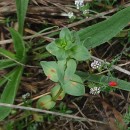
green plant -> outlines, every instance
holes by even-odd
[[[128,82],[121,80],[117,78],[104,76],[105,75],[94,75],[87,73],[82,72],[78,72],[76,71],[77,67],[79,61],[85,61],[90,59],[91,58],[91,54],[89,53],[88,49],[93,48],[102,44],[118,34],[128,23],[130,20],[130,7],[120,11],[109,19],[81,30],[77,32],[71,31],[70,31],[66,28],[65,28],[60,32],[59,39],[57,39],[48,45],[46,47],[47,51],[49,52],[57,58],[57,61],[41,61],[41,65],[45,74],[48,78],[49,79],[55,82],[56,84],[53,89],[53,94],[51,90],[51,95],[46,96],[39,99],[37,103],[37,107],[50,109],[54,107],[56,102],[59,98],[60,95],[62,100],[64,96],[66,94],[67,94],[75,96],[81,96],[85,94],[85,87],[83,82],[87,80],[88,81],[95,83],[97,83],[104,86],[109,86],[110,81],[117,82],[117,85],[114,85],[113,87],[125,90],[130,91],[129,86],[130,85]],[[120,17],[122,17],[123,15],[123,17],[119,22]],[[127,17],[124,17],[124,13],[125,15]]]
[[[130,12],[130,7],[128,7],[124,9],[115,14],[111,17],[108,19],[104,21],[88,27],[78,31],[78,35],[79,35],[81,41],[84,41],[85,46],[89,49],[92,48],[96,47],[108,41],[112,38],[116,36],[129,22],[130,20],[130,15],[129,10]]]
[[[124,120],[127,125],[130,123],[130,106],[129,106],[128,110],[125,114],[124,116]]]
[[[0,102],[4,103],[13,104],[18,88],[20,82],[24,67],[24,65],[26,62],[27,58],[25,44],[22,37],[23,35],[23,31],[24,21],[28,4],[29,0],[16,0],[17,14],[18,19],[19,31],[18,32],[12,28],[9,29],[10,33],[12,37],[14,46],[15,54],[6,50],[2,48],[0,48],[0,55],[1,55],[6,58],[2,60],[0,60],[1,64],[0,66],[0,70],[3,69],[11,67],[13,67],[13,70],[12,70],[1,78],[0,81],[0,86],[4,85],[2,84],[6,84],[6,85],[4,89],[2,94],[1,95]],[[2,120],[6,117],[8,116],[11,111],[11,108],[0,107],[0,120]]]
[[[14,122],[9,122],[5,127],[4,125],[4,129],[7,130],[13,130],[14,128]]]
[[[60,33],[60,38],[47,45],[46,49],[53,55],[55,55],[58,61],[49,61],[51,62],[43,61],[42,60],[41,65],[44,71],[44,72],[49,79],[57,83],[53,89],[52,87],[51,94],[52,95],[43,96],[45,97],[40,98],[37,104],[37,107],[49,109],[54,107],[56,99],[57,100],[62,100],[65,95],[65,93],[68,94],[76,96],[80,96],[84,94],[85,92],[85,87],[84,87],[82,79],[77,75],[75,74],[77,66],[77,62],[80,61],[86,60],[90,58],[90,54],[86,48],[84,47],[83,43],[81,43],[79,38],[76,32],[72,31],[71,33],[67,28],[64,28]]]
[[[109,19],[99,23],[83,29],[77,32],[70,31],[66,28],[61,31],[59,40],[57,39],[48,45],[46,48],[52,55],[56,56],[57,61],[50,61],[52,62],[42,61],[41,64],[44,71],[48,78],[49,78],[56,83],[55,87],[51,91],[51,95],[47,95],[46,97],[43,97],[38,101],[37,106],[41,108],[46,108],[45,105],[47,105],[47,109],[53,108],[57,100],[62,100],[66,94],[77,96],[82,96],[85,92],[85,88],[83,83],[85,80],[96,83],[108,85],[109,81],[117,81],[118,85],[115,87],[117,88],[129,91],[129,83],[127,82],[113,77],[109,78],[103,75],[92,75],[88,73],[87,74],[82,72],[78,73],[76,70],[79,61],[84,61],[88,60],[92,57],[87,49],[93,48],[102,44],[118,34],[128,23],[130,20],[130,7],[120,11],[114,15]],[[18,23],[19,27],[18,32],[11,28],[9,29],[14,43],[15,54],[4,49],[0,47],[0,55],[6,59],[0,60],[0,70],[11,67],[13,68],[12,70],[1,78],[0,79],[0,86],[6,85],[1,95],[0,102],[6,103],[13,104],[21,78],[24,68],[25,63],[26,65],[27,59],[27,50],[25,46],[25,43],[22,37],[23,37],[24,22],[28,4],[29,0],[16,0],[17,13]],[[11,108],[0,107],[0,120],[2,120],[9,115]]]

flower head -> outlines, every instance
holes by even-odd
[[[90,94],[96,95],[100,93],[101,89],[100,91],[100,87],[92,87],[94,88],[90,88]]]
[[[68,18],[70,19],[74,17],[74,13],[72,12],[68,12]]]
[[[27,93],[21,96],[23,97],[21,98],[25,99],[29,97],[30,95],[30,93]]]
[[[85,14],[89,14],[89,9],[85,10],[83,12],[84,16]]]
[[[101,68],[101,64],[102,65],[100,61],[95,60],[91,63],[91,67],[94,69],[98,69],[100,66]]]
[[[84,0],[75,0],[75,4],[77,9],[78,9],[83,6],[84,6]]]

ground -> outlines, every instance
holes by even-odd
[[[24,31],[24,38],[26,41],[26,45],[29,49],[28,54],[28,60],[23,73],[21,81],[14,104],[17,105],[23,105],[30,107],[36,107],[36,101],[42,96],[48,94],[55,83],[48,79],[43,72],[42,68],[39,64],[40,61],[48,61],[55,60],[55,57],[51,55],[46,51],[45,46],[50,43],[53,39],[58,37],[58,31],[62,29],[60,28],[67,27],[71,30],[79,30],[107,19],[119,11],[119,9],[123,6],[127,7],[130,6],[130,1],[128,0],[108,0],[97,1],[95,0],[85,0],[84,4],[89,4],[89,7],[85,7],[91,11],[84,14],[82,13],[85,11],[77,9],[75,5],[73,0],[59,1],[61,0],[53,0],[53,2],[50,0],[30,0],[29,5],[26,17]],[[126,91],[118,89],[111,89],[111,91],[105,92],[95,95],[89,94],[90,90],[87,86],[85,94],[81,97],[77,97],[66,95],[62,101],[58,101],[56,107],[52,111],[69,115],[73,115],[73,118],[60,116],[50,115],[47,113],[42,114],[31,111],[24,111],[20,109],[13,109],[11,113],[5,120],[0,122],[1,130],[7,129],[8,130],[21,130],[25,129],[30,130],[59,130],[57,129],[66,130],[98,130],[96,129],[105,130],[130,130],[128,129],[130,118],[126,124],[125,116],[129,109],[130,97],[130,93]],[[130,49],[130,33],[129,29],[130,23],[128,26],[118,35],[107,42],[93,49],[89,50],[93,56],[118,66],[122,66],[126,70],[130,71],[129,61],[130,59],[129,51]],[[16,11],[15,4],[13,0],[0,0],[0,41],[1,47],[6,49],[12,52],[14,52],[13,46],[9,32],[7,27],[14,27],[17,31],[18,25],[16,15]],[[130,81],[130,77],[126,74],[114,69],[110,70],[108,68],[100,70],[91,69],[92,60],[87,62],[81,62],[78,66],[78,70],[82,70],[85,72],[89,72],[92,74],[104,74],[110,77],[112,76],[124,80]],[[0,77],[7,73],[10,69],[0,70]],[[74,16],[71,18],[69,18],[68,13],[73,12]],[[0,88],[1,94],[4,88]],[[77,117],[82,117],[79,119],[74,119]],[[84,84],[88,84],[87,80]],[[23,96],[27,96],[24,100]]]

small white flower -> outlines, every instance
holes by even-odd
[[[84,0],[75,0],[75,4],[77,9],[79,9],[79,8],[84,6]]]
[[[23,97],[21,98],[25,99],[29,97],[30,95],[30,93],[27,93],[21,96]]]
[[[26,95],[25,94],[21,96],[23,97],[21,98],[26,99]]]
[[[70,12],[66,15],[68,15],[68,18],[72,19],[70,18],[74,17],[74,13],[73,12]]]
[[[101,89],[100,91],[100,87],[94,87],[90,89],[90,94],[96,95],[100,93]]]
[[[30,95],[30,93],[26,93],[26,96],[29,97]]]
[[[83,14],[89,14],[89,10],[85,10],[84,9]]]
[[[98,69],[100,66],[101,68],[101,64],[102,65],[100,61],[95,60],[91,63],[91,67],[94,69]]]

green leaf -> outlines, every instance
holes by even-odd
[[[87,79],[85,78],[89,75],[88,74],[87,72],[78,71],[77,70],[75,74],[79,76],[80,76],[84,83]]]
[[[65,92],[65,93],[75,96],[81,96],[85,94],[85,87],[84,87],[82,79],[77,75],[73,75],[72,79],[68,81],[69,80],[65,81],[65,82],[63,86],[62,87]]]
[[[20,66],[18,67],[16,68],[18,69],[14,69],[14,71],[12,75],[11,74],[10,79],[5,87],[3,92],[1,96],[0,102],[2,103],[13,104],[15,96],[16,96],[16,94],[20,81],[23,70],[23,68],[24,67]],[[0,107],[0,120],[2,120],[8,116],[11,110],[11,108]]]
[[[52,42],[46,46],[47,51],[53,55],[55,55],[56,57],[57,52],[59,49],[55,43],[55,41]]]
[[[130,91],[130,83],[126,81],[116,78],[103,75],[96,75],[83,72],[79,71],[75,73],[79,75],[80,75],[81,78],[85,81],[89,81],[101,84],[102,85],[104,85],[109,86],[109,82],[112,81],[113,81],[117,82],[117,86],[113,86],[116,88],[128,91]]]
[[[85,78],[89,81],[90,81],[104,85],[107,85],[108,86],[110,81],[114,81],[117,82],[117,86],[113,86],[116,88],[128,91],[130,91],[130,83],[126,81],[118,79],[119,78],[110,77],[102,75],[89,75]]]
[[[68,56],[66,52],[64,51],[66,50],[61,49],[60,48],[57,52],[56,56],[58,60],[65,60],[67,57]]]
[[[57,72],[58,74],[58,78],[60,83],[63,84],[64,80],[65,67],[66,61],[67,60],[62,60],[57,62],[58,66]]]
[[[51,89],[51,94],[53,99],[54,98],[56,97],[56,100],[62,100],[64,98],[65,94],[66,93],[62,90],[59,95],[59,93],[59,92],[61,88],[61,86],[59,84],[55,86]],[[57,96],[58,94],[58,97],[55,96]]]
[[[12,28],[10,28],[10,32],[13,40],[14,46],[14,48],[16,52],[16,57],[20,60],[18,61],[23,61],[25,58],[26,50],[25,49],[25,45],[23,39],[19,33]]]
[[[67,58],[67,55],[64,49],[60,48],[59,49],[55,43],[55,41],[46,46],[47,51],[53,55],[57,57],[58,60],[63,60]]]
[[[60,39],[64,39],[67,43],[67,41],[72,41],[71,31],[67,28],[63,28],[60,32]]]
[[[115,14],[107,20],[104,21],[94,25],[88,27],[79,31],[78,33],[82,42],[83,41],[86,43],[84,43],[85,45],[88,49],[93,48],[102,44],[106,42],[118,34],[124,27],[128,25],[128,22],[130,22],[130,7],[128,7],[124,9]]]
[[[4,60],[0,60],[0,70],[11,67],[16,65],[16,63],[15,62],[10,60],[11,59],[2,59]]]
[[[11,59],[13,60],[11,61],[16,60],[16,56],[12,53],[2,48],[0,48],[0,55],[1,55],[7,58]]]
[[[80,39],[80,38],[77,32],[73,30],[71,33],[72,37],[72,43],[74,43],[74,45],[80,45],[81,44]]]
[[[17,15],[18,21],[19,29],[18,29],[20,34],[23,35],[23,30],[25,18],[28,5],[29,0],[14,0],[16,1]]]
[[[52,102],[52,97],[49,95],[47,95],[42,97],[38,100],[37,105],[37,107],[43,109],[50,109],[54,107],[56,103],[53,101]]]
[[[69,80],[74,74],[76,70],[77,65],[75,60],[71,59],[67,61],[67,67],[65,71],[65,78],[64,76],[65,80]]]
[[[88,50],[87,51],[87,47],[86,49],[83,45],[78,45],[74,47],[73,47],[71,51],[72,51],[70,56],[72,57],[70,58],[73,58],[77,60],[78,61],[84,61],[91,58],[89,57],[91,56]]]
[[[50,79],[55,82],[58,82],[59,78],[58,80],[58,76],[57,72],[58,66],[56,62],[50,61],[52,62],[41,61],[40,63],[46,76]]]
[[[8,81],[12,79],[9,78],[14,74],[14,70],[12,70],[12,71],[8,73],[1,77],[0,82],[0,87]]]

